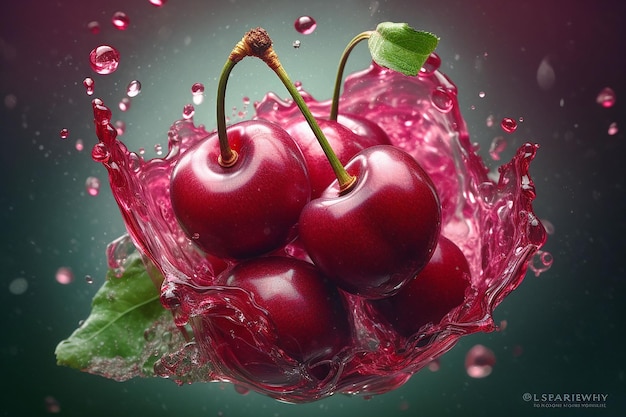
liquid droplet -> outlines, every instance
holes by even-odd
[[[100,26],[99,22],[95,21],[92,21],[87,24],[87,28],[92,34],[96,34],[100,33]]]
[[[93,284],[94,282],[94,280],[92,276],[90,275],[86,275],[85,278],[85,282],[88,284]]]
[[[192,104],[188,104],[183,107],[183,112],[182,114],[183,118],[188,120],[189,119],[193,118],[193,117],[195,113],[195,109],[193,105]]]
[[[506,117],[502,119],[501,124],[501,128],[507,133],[512,133],[516,131],[517,127],[517,123],[514,119]]]
[[[611,88],[607,87],[600,91],[595,101],[603,107],[608,108],[612,107],[616,101],[616,94]]]
[[[496,136],[492,141],[490,146],[489,153],[492,159],[495,160],[500,160],[500,154],[506,149],[507,143],[503,136]]]
[[[315,30],[317,25],[315,20],[309,16],[302,16],[298,18],[294,23],[294,27],[296,31],[302,34],[307,35],[313,33]]]
[[[154,147],[154,149],[157,155],[162,155],[163,148],[161,144],[155,144]]]
[[[69,130],[66,128],[64,128],[60,130],[60,138],[63,139],[67,139],[69,136]]]
[[[92,69],[99,74],[104,75],[112,73],[118,68],[120,57],[119,52],[111,46],[107,45],[101,45],[90,52],[90,64]]]
[[[241,395],[245,395],[249,394],[250,391],[251,390],[246,387],[238,384],[234,384],[234,388],[237,393]]]
[[[93,95],[95,83],[93,79],[89,77],[87,77],[83,80],[83,84],[86,90],[86,94],[89,96]]]
[[[56,281],[60,284],[66,285],[72,283],[74,279],[73,271],[70,268],[66,267],[60,267],[57,271],[55,277]]]
[[[474,346],[467,352],[465,360],[465,367],[468,375],[473,378],[484,378],[491,374],[496,361],[496,357],[492,350],[482,345],[478,344]]]
[[[493,127],[495,123],[495,117],[493,115],[489,115],[486,119],[486,126],[489,127]]]
[[[125,12],[118,11],[113,14],[111,22],[112,22],[113,26],[119,30],[125,30],[129,27],[130,21],[128,17]]]
[[[122,98],[118,106],[121,111],[124,112],[125,112],[130,109],[131,105],[131,100],[129,99],[131,98],[125,97],[123,98]]]
[[[124,135],[126,127],[126,126],[125,122],[119,120],[117,121],[116,121],[114,125],[117,132],[117,135],[120,136]]]
[[[301,41],[299,40],[294,40],[292,44],[293,47],[297,49],[301,46]]]
[[[107,147],[104,143],[96,143],[92,149],[92,158],[95,162],[102,163],[106,163],[110,160],[111,155]]]
[[[75,149],[80,152],[84,150],[84,144],[82,139],[77,139],[75,145]]]
[[[23,294],[27,291],[28,287],[28,281],[24,278],[19,277],[21,278],[16,278],[12,280],[9,284],[9,292],[15,295],[19,295]]]
[[[612,136],[617,134],[619,130],[616,122],[614,122],[610,124],[608,130],[608,134]]]
[[[160,7],[164,6],[167,2],[167,0],[149,0],[149,3],[156,7]]]
[[[205,86],[201,83],[194,83],[191,88],[192,95],[203,94],[205,90]]]
[[[452,109],[453,105],[453,100],[449,93],[439,86],[438,88],[433,91],[431,98],[433,105],[440,111],[444,113],[448,112]]]
[[[555,79],[555,74],[554,70],[547,57],[540,62],[538,67],[536,76],[538,85],[544,90],[549,90],[554,85]]]
[[[45,407],[47,412],[51,414],[55,414],[60,413],[61,409],[59,402],[53,397],[51,396],[45,396],[44,401]]]
[[[128,85],[126,91],[127,96],[133,98],[131,97],[136,97],[141,91],[141,83],[137,80],[132,80]]]
[[[100,186],[100,180],[96,177],[91,176],[86,179],[85,186],[87,193],[91,196],[96,196],[99,194]]]
[[[553,257],[551,253],[542,250],[538,250],[533,257],[529,263],[529,267],[534,273],[536,277],[550,269],[553,263]]]

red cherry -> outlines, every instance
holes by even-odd
[[[380,298],[392,295],[406,282],[413,277],[426,265],[434,250],[440,230],[441,212],[439,201],[435,188],[427,174],[411,156],[398,148],[387,145],[379,145],[363,150],[346,165],[346,171],[357,179],[353,187],[342,194],[337,180],[333,182],[318,199],[313,200],[303,208],[299,223],[299,236],[314,263],[342,288],[349,292],[368,298]]]
[[[449,311],[463,303],[466,291],[470,284],[470,272],[468,263],[462,251],[450,240],[441,236],[434,254],[424,269],[395,295],[389,298],[369,301],[370,306],[381,314],[397,332],[406,337],[410,336],[419,331],[421,327],[428,323],[438,324]]]
[[[235,165],[225,167],[219,162],[220,148],[218,135],[214,134],[187,151],[180,159],[172,174],[170,188],[173,211],[186,234],[206,252],[220,257],[242,259],[269,252],[283,245],[295,236],[294,228],[302,208],[310,200],[310,188],[306,166],[301,151],[289,135],[277,125],[266,121],[257,120],[242,122],[229,127],[227,131],[229,144],[238,155]]]
[[[320,362],[330,359],[350,343],[351,332],[347,313],[339,292],[313,264],[292,258],[271,256],[252,259],[243,262],[218,277],[217,284],[232,287],[238,287],[250,293],[255,304],[266,312],[273,326],[276,346],[298,362],[312,367],[309,371],[321,378],[325,377],[330,367]],[[226,359],[228,367],[251,381],[278,384],[286,383],[293,378],[293,371],[285,370],[276,356],[265,347],[256,345],[254,334],[247,326],[236,320],[218,316],[210,318],[208,324],[213,329],[212,336],[222,350],[221,357]]]

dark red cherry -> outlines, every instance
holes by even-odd
[[[419,331],[421,327],[428,323],[438,324],[447,313],[464,302],[466,291],[470,284],[470,272],[468,263],[462,251],[450,240],[441,236],[434,254],[424,269],[395,295],[389,298],[369,301],[370,306],[375,312],[379,312],[394,329],[403,336],[408,337]]]
[[[322,148],[309,125],[304,118],[300,118],[286,126],[286,130],[300,147],[304,155],[309,173],[312,199],[318,197],[330,184],[335,179],[335,175]],[[358,135],[350,129],[337,122],[323,119],[316,120],[325,137],[341,163],[345,164],[361,150],[378,144],[379,137],[375,137],[374,128],[366,123],[360,124],[354,119],[350,119],[353,127],[370,136],[364,136]]]
[[[229,146],[238,154],[234,165],[225,167],[220,162],[220,147],[218,135],[214,134],[187,151],[176,165],[171,178],[170,191],[173,210],[183,230],[203,251],[220,257],[242,259],[269,252],[283,245],[295,236],[294,228],[302,208],[310,200],[310,188],[307,171],[302,152],[289,135],[279,126],[268,121],[257,120],[242,122],[227,128]]]
[[[240,288],[248,292],[256,305],[266,312],[272,327],[276,346],[301,364],[310,367],[309,371],[322,379],[329,370],[328,365],[318,364],[331,358],[350,343],[351,333],[347,312],[337,288],[312,264],[293,258],[272,256],[252,259],[243,262],[218,277],[216,284]],[[230,369],[244,376],[249,380],[275,384],[287,383],[293,376],[291,371],[281,366],[281,361],[266,347],[258,346],[253,331],[244,323],[228,318],[212,317],[209,324],[213,330],[212,336],[219,339],[214,341],[222,347],[222,357],[227,358]]]
[[[338,181],[333,182],[318,199],[314,199],[303,208],[299,223],[299,237],[314,263],[344,290],[368,298],[382,298],[393,294],[424,267],[432,255],[439,235],[441,220],[440,203],[434,186],[427,174],[410,155],[398,148],[388,145],[380,145],[364,149],[345,166],[348,173],[357,178],[356,183],[346,192],[341,193]]]

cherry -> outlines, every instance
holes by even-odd
[[[311,374],[323,380],[329,370],[328,361],[350,343],[351,333],[347,312],[339,292],[314,265],[294,258],[272,256],[256,258],[242,262],[217,277],[216,285],[239,288],[247,291],[255,305],[266,312],[272,327],[271,334],[275,335],[275,345],[293,359],[307,366]],[[226,316],[210,316],[206,322],[216,345],[220,346],[220,354],[227,362],[229,369],[244,376],[250,381],[277,384],[284,384],[294,377],[293,370],[289,371],[274,352],[270,352],[258,344],[258,334],[244,322]]]
[[[432,255],[439,235],[441,220],[441,211],[438,197],[434,186],[428,175],[410,155],[398,148],[387,145],[380,145],[364,149],[346,165],[345,170],[356,180],[346,185],[335,180],[318,199],[311,200],[303,209],[299,221],[299,237],[314,263],[344,290],[368,298],[383,298],[393,294],[424,267]]]
[[[175,167],[171,177],[170,194],[173,211],[186,234],[206,252],[221,257],[241,259],[266,253],[279,247],[294,237],[294,228],[302,208],[311,197],[307,171],[301,151],[289,135],[277,125],[263,120],[241,122],[229,127],[227,133],[229,144],[238,156],[232,166],[224,166],[221,159],[219,134],[215,134],[186,151]]]
[[[419,331],[421,327],[428,323],[438,324],[446,314],[456,307],[463,303],[467,289],[469,285],[470,272],[468,263],[462,251],[451,241],[440,235],[437,247],[431,259],[424,269],[395,295],[389,298],[378,300],[369,300],[369,305],[375,312],[379,312],[390,325],[401,335],[409,337]]]

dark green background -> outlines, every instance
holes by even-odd
[[[562,1],[341,1],[213,1],[171,0],[159,10],[145,0],[88,2],[79,0],[38,1],[27,0],[0,5],[0,99],[12,93],[18,100],[13,109],[0,102],[0,220],[2,228],[0,307],[3,327],[0,339],[1,416],[45,415],[44,397],[53,395],[65,416],[364,416],[571,416],[621,416],[626,414],[623,335],[625,202],[624,195],[626,73],[623,20],[626,10],[621,1],[576,2]],[[123,98],[128,81],[138,78],[144,87],[128,112],[113,111],[128,127],[123,139],[134,151],[144,146],[151,157],[155,143],[165,144],[170,123],[180,117],[183,105],[191,101],[190,86],[203,81],[207,90],[206,102],[197,108],[195,120],[213,127],[214,97],[218,74],[231,48],[249,27],[262,26],[269,30],[286,70],[319,99],[330,97],[337,60],[349,38],[386,20],[404,22],[439,34],[443,69],[459,87],[459,100],[471,134],[487,160],[490,140],[503,132],[485,125],[486,116],[525,118],[502,156],[506,161],[525,140],[542,144],[531,171],[537,187],[536,213],[556,226],[545,248],[554,255],[554,267],[536,279],[532,274],[495,312],[496,321],[508,320],[506,331],[467,337],[442,359],[439,372],[422,371],[400,390],[368,400],[340,396],[308,405],[286,405],[255,394],[240,396],[229,385],[212,384],[179,387],[169,380],[141,380],[118,383],[55,365],[54,348],[90,311],[90,301],[105,275],[105,245],[125,231],[107,186],[104,169],[88,157],[94,140],[90,103],[81,82],[87,75],[96,79],[96,95],[113,105]],[[241,106],[244,95],[258,101],[270,89],[286,97],[283,87],[262,64],[250,60],[235,70],[229,84],[227,108]],[[607,409],[569,410],[537,409],[521,398],[524,393],[608,393]],[[470,379],[463,366],[465,352],[477,342],[492,348],[498,358],[493,374],[483,380]],[[101,43],[114,44],[123,56],[118,72],[98,77],[88,67],[88,52]],[[540,62],[547,57],[555,70],[555,85],[547,91],[540,88],[535,77]],[[318,28],[312,35],[299,35],[292,22],[303,13],[317,18]],[[617,91],[617,104],[608,110],[595,103],[596,94],[607,85]],[[131,17],[131,27],[124,33],[111,28],[110,16],[121,9]],[[60,266],[71,266],[77,279],[69,286],[57,284],[54,273]],[[91,174],[104,182],[100,195],[94,198],[85,194],[84,181]],[[358,47],[350,61],[349,71],[365,67],[369,62],[365,47]],[[19,296],[9,292],[9,284],[16,278],[26,278],[29,290]],[[102,32],[94,36],[85,27],[90,20],[100,20]],[[611,121],[623,129],[613,137],[606,133]],[[78,153],[73,145],[80,137],[87,149]],[[70,139],[59,139],[60,128],[70,128]],[[524,348],[521,357],[512,355],[516,345]],[[92,286],[83,279],[88,274],[97,280]],[[302,41],[299,50],[290,46],[295,39]]]

